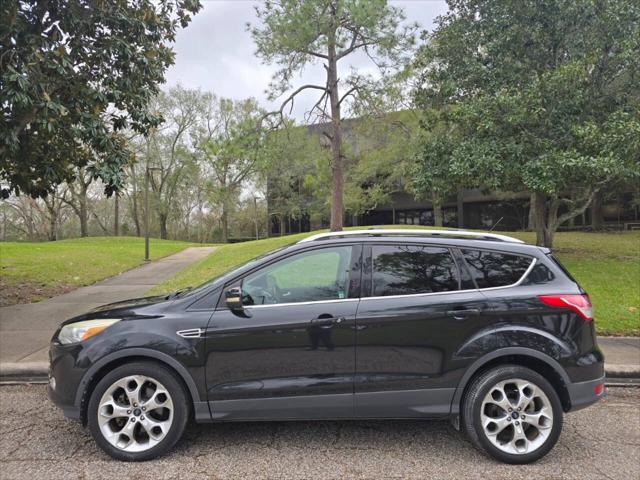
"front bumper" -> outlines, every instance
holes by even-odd
[[[61,409],[66,417],[77,420],[81,418],[81,402],[78,395],[83,378],[90,365],[82,366],[82,362],[78,363],[78,356],[83,347],[76,345],[60,345],[52,342],[50,346],[49,355],[50,364],[49,371],[49,376],[48,395],[52,402]]]
[[[598,379],[568,384],[567,389],[569,396],[570,406],[569,411],[574,411],[579,410],[595,403],[606,395],[606,390],[604,385],[605,381],[605,376],[598,378]]]

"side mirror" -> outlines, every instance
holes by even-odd
[[[227,289],[225,292],[225,300],[226,304],[231,310],[236,311],[243,309],[242,302],[242,292],[241,287],[238,286]]]

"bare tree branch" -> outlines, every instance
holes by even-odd
[[[323,96],[327,95],[329,91],[328,86],[323,86],[311,84],[307,84],[300,87],[290,94],[282,103],[278,110],[265,113],[258,121],[258,128],[260,128],[264,120],[271,116],[278,115],[280,119],[276,126],[282,125],[284,116],[283,114],[285,107],[286,109],[287,104],[291,103],[291,108],[293,108],[293,102],[295,97],[300,93],[305,90],[310,89],[314,89],[324,91]]]
[[[342,103],[346,98],[354,93],[359,90],[360,86],[356,85],[353,85],[338,101],[338,105],[341,105]]]

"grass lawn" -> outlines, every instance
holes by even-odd
[[[125,271],[143,263],[144,253],[144,239],[135,237],[91,237],[49,242],[0,242],[0,304],[25,303],[44,299]],[[180,251],[193,244],[185,242],[151,239],[150,244],[150,255],[152,260],[160,258]]]
[[[596,318],[596,328],[599,334],[640,336],[640,232],[600,233],[570,232],[557,234],[554,251],[556,255],[590,295],[594,306]],[[223,245],[214,253],[202,261],[187,268],[165,283],[154,288],[152,292],[157,293],[179,289],[191,285],[197,285],[219,274],[252,258],[277,248],[295,242],[315,232],[248,242]],[[535,242],[535,235],[530,232],[503,232],[529,243]]]

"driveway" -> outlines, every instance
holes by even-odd
[[[174,452],[158,460],[134,464],[115,461],[98,449],[87,431],[77,423],[67,420],[47,399],[44,385],[0,387],[0,478],[5,479],[138,479],[221,479],[228,478],[255,479],[334,479],[351,478],[374,479],[484,479],[488,480],[549,479],[624,479],[637,478],[640,467],[640,389],[611,388],[608,397],[592,407],[567,415],[560,440],[552,452],[536,464],[525,466],[514,466],[497,463],[480,453],[446,422],[408,421],[377,421],[238,423],[191,426]]]

